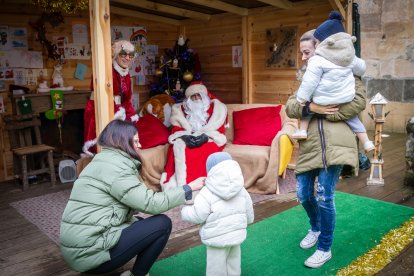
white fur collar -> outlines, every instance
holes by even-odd
[[[124,77],[124,76],[128,75],[129,71],[129,68],[123,68],[120,66],[119,65],[116,61],[117,60],[113,60],[113,67],[120,75]]]

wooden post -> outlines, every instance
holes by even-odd
[[[91,33],[91,43],[92,61],[93,81],[94,89],[93,96],[95,105],[96,134],[98,136],[105,126],[113,119],[114,113],[113,94],[112,71],[111,39],[110,30],[110,19],[109,0],[89,0],[90,25]]]
[[[251,40],[250,36],[251,30],[249,22],[249,16],[243,16],[242,19],[242,103],[246,104],[247,103],[252,103],[252,91],[251,82],[252,84],[251,75],[251,64],[250,60],[251,46]]]

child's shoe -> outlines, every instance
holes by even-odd
[[[367,153],[375,149],[375,146],[373,142],[372,141],[368,141],[364,143],[363,146],[364,149],[366,153]]]
[[[306,140],[307,138],[307,130],[305,130],[297,129],[293,135],[292,136],[293,139],[300,140]]]
[[[331,251],[325,252],[320,250],[316,250],[316,252],[305,261],[304,265],[311,268],[318,268],[322,266],[328,261],[332,258],[332,256]]]

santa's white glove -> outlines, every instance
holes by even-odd
[[[139,116],[136,114],[132,116],[131,117],[131,122],[137,122],[139,120]]]

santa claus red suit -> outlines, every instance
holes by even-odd
[[[132,91],[131,84],[131,79],[129,73],[129,66],[134,54],[134,46],[128,41],[123,40],[115,42],[112,48],[114,56],[113,61],[113,66],[112,70],[113,80],[114,112],[115,112],[114,119],[119,119],[137,122],[139,118],[134,109],[131,102]],[[96,152],[96,134],[95,113],[94,100],[92,99],[87,101],[84,114],[84,141],[83,152],[87,155],[93,156]]]
[[[170,147],[167,156],[167,161],[164,174],[162,174],[160,183],[163,190],[166,190],[189,183],[195,179],[202,176],[206,176],[206,161],[208,156],[215,152],[222,151],[227,141],[224,133],[227,120],[227,109],[225,105],[217,99],[212,98],[206,87],[201,83],[194,83],[186,89],[185,94],[186,98],[183,103],[175,104],[172,108],[171,120],[172,128],[169,138]]]

